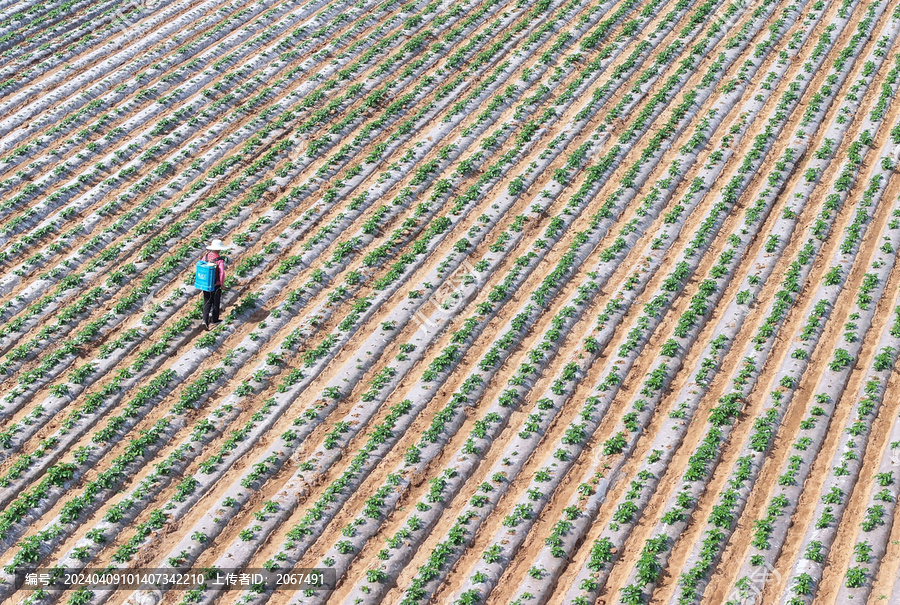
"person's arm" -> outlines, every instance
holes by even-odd
[[[225,263],[223,259],[219,258],[217,262],[217,276],[218,278],[217,285],[221,286],[224,285],[225,277]]]

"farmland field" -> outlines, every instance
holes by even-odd
[[[432,0],[428,1],[0,0],[0,603],[208,603],[715,604],[900,603],[900,265],[900,0]],[[101,589],[21,586],[23,573],[50,569],[329,569],[332,590]],[[204,327],[193,265],[216,237],[228,246],[223,323]]]

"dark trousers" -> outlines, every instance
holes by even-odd
[[[206,291],[203,292],[204,299],[203,310],[203,319],[204,323],[214,323],[219,321],[221,298],[222,291],[220,286],[216,286],[214,291],[210,292]]]

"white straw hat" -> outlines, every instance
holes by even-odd
[[[220,251],[226,248],[223,242],[219,239],[215,239],[207,246],[207,250],[216,251]]]

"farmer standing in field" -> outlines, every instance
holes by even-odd
[[[215,239],[207,246],[206,253],[202,256],[201,260],[216,264],[216,270],[215,287],[213,291],[204,291],[203,317],[203,321],[208,330],[210,325],[220,323],[220,311],[222,288],[225,278],[225,261],[218,253],[226,247],[220,239]]]

